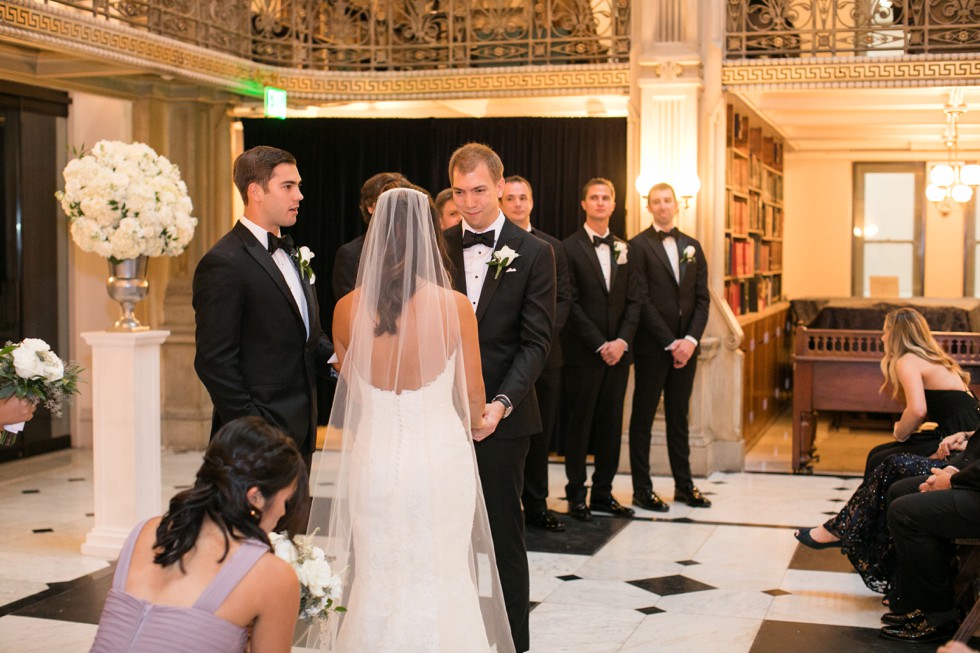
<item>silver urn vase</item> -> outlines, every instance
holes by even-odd
[[[114,263],[111,258],[108,262],[110,275],[106,283],[108,295],[122,306],[122,315],[109,330],[114,331],[130,332],[149,330],[148,326],[143,326],[134,315],[133,310],[136,304],[146,297],[150,285],[146,277],[148,259],[147,255],[131,259],[125,259]]]

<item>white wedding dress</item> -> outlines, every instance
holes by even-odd
[[[358,378],[363,390],[357,439],[351,454],[350,486],[353,547],[357,570],[338,640],[338,651],[379,652],[485,652],[490,651],[471,569],[471,538],[477,499],[473,448],[453,402],[453,379],[456,368],[455,353],[442,373],[421,388],[398,393],[379,389]]]

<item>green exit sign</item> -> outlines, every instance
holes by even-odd
[[[269,86],[264,87],[264,115],[267,117],[285,119],[287,110],[287,91],[283,89]]]

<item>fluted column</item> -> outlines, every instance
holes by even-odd
[[[194,238],[180,257],[153,259],[156,270],[151,270],[153,324],[160,324],[172,333],[162,349],[162,439],[164,447],[198,449],[207,446],[211,424],[211,402],[193,367],[195,325],[191,297],[193,273],[200,258],[232,224],[231,119],[228,115],[231,98],[220,92],[193,87],[178,88],[149,84],[146,90],[134,104],[134,139],[146,142],[179,166],[194,205],[193,214],[199,221]]]

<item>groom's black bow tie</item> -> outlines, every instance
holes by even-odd
[[[482,233],[475,233],[466,229],[463,234],[462,245],[464,249],[477,245],[483,245],[493,249],[495,242],[495,234],[494,230],[487,231]]]
[[[599,247],[600,245],[605,244],[612,247],[614,243],[614,237],[611,233],[604,237],[601,237],[593,235],[592,239],[595,247]]]
[[[668,231],[663,231],[655,228],[655,232],[658,238],[662,241],[669,237],[678,238],[680,233],[678,229],[675,227]]]
[[[294,244],[291,236],[287,235],[280,237],[278,237],[270,233],[268,236],[268,249],[270,254],[274,254],[277,249],[283,249],[287,254],[291,254],[294,249]]]

